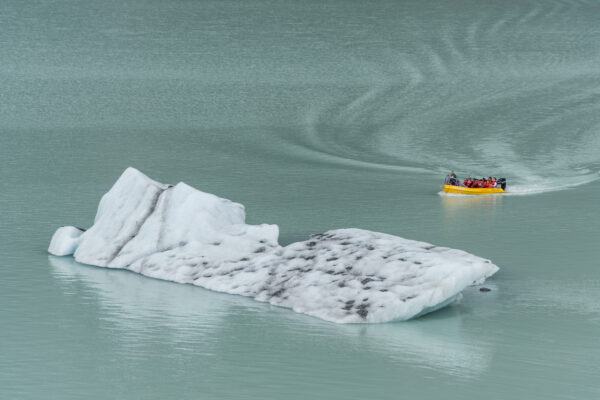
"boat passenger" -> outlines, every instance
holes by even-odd
[[[460,186],[460,182],[457,178],[456,173],[455,175],[454,171],[451,171],[451,173],[448,182],[451,185],[456,186]]]

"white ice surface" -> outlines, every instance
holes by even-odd
[[[53,237],[49,252],[56,255],[73,254],[77,261],[98,266],[127,269],[155,278],[197,285],[213,290],[247,296],[327,320],[342,323],[405,320],[436,308],[455,298],[466,286],[482,282],[499,269],[489,261],[465,252],[360,229],[339,229],[312,236],[309,240],[282,247],[277,243],[278,229],[276,225],[246,225],[243,206],[207,193],[201,192],[183,183],[172,186],[155,182],[133,168],[128,168],[100,202],[94,225],[75,241],[60,228]]]
[[[53,235],[48,250],[49,253],[59,256],[72,255],[80,244],[80,237],[84,231],[78,228],[70,226],[64,226],[57,229]]]

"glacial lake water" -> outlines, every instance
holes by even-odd
[[[600,3],[592,1],[302,1],[30,1],[7,0],[0,11],[0,167],[0,399],[364,399],[373,398],[600,399],[600,274],[599,270],[600,66]],[[54,230],[60,225],[91,226],[99,199],[129,165],[162,182],[185,183],[246,205],[247,223],[278,223],[282,245],[334,228],[358,227],[460,249],[492,260],[501,270],[485,284],[491,291],[466,288],[459,303],[418,319],[402,323],[338,325],[244,298],[152,279],[124,271],[79,265],[69,257],[50,257],[46,251]],[[507,177],[512,195],[477,198],[439,196],[440,183],[451,168],[461,176],[485,174]]]

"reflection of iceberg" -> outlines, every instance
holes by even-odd
[[[184,285],[175,287],[167,282],[143,278],[138,275],[129,273],[115,273],[107,269],[81,265],[72,258],[48,256],[54,277],[65,285],[77,287],[82,283],[88,288],[93,290],[94,297],[98,296],[101,306],[106,310],[115,310],[106,314],[111,321],[121,326],[126,337],[128,332],[139,332],[158,326],[164,327],[172,325],[177,326],[176,332],[185,332],[187,328],[217,325],[221,325],[220,316],[232,305],[240,302],[243,298],[228,296],[221,296]],[[200,329],[195,332],[204,331]]]
[[[274,225],[245,225],[244,206],[197,190],[183,183],[172,186],[153,181],[135,169],[128,168],[101,201],[93,226],[85,232],[69,227],[59,228],[53,237],[49,250],[53,254],[66,255],[71,248],[77,261],[93,265],[127,269],[150,277],[201,286],[213,290],[247,296],[335,322],[379,322],[408,319],[448,304],[468,285],[482,281],[497,271],[497,267],[486,260],[464,252],[359,229],[340,229],[313,236],[308,240],[282,247],[277,244],[278,227]]]
[[[370,352],[381,354],[402,362],[413,363],[421,363],[430,368],[451,375],[464,377],[478,375],[486,369],[491,361],[492,356],[490,347],[482,339],[472,336],[466,335],[461,326],[461,318],[454,316],[447,318],[440,318],[435,317],[417,320],[412,323],[399,326],[395,324],[384,324],[364,326],[341,326],[340,330],[346,330],[346,336],[350,334],[350,330],[363,328],[363,338]]]
[[[104,269],[78,264],[72,258],[48,256],[53,277],[68,292],[84,290],[91,301],[97,301],[101,309],[101,319],[118,330],[113,333],[127,346],[144,346],[155,342],[147,339],[159,329],[161,338],[182,348],[190,348],[196,353],[205,351],[214,352],[218,350],[220,338],[228,338],[231,330],[254,336],[246,340],[257,344],[245,351],[256,353],[256,358],[264,357],[264,332],[278,332],[277,336],[286,338],[286,342],[295,343],[304,348],[315,348],[315,338],[319,338],[319,344],[329,348],[335,345],[351,351],[362,351],[381,355],[403,363],[418,363],[442,373],[457,376],[471,376],[479,374],[486,370],[491,359],[490,348],[479,338],[470,336],[462,330],[462,319],[450,308],[447,313],[437,313],[409,324],[332,325],[291,313],[263,313],[268,305],[247,300],[243,297],[222,295],[185,285],[175,285],[162,281],[142,278],[138,275],[125,272],[120,273]],[[252,319],[244,318],[248,315],[254,315]]]

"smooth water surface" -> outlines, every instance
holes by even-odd
[[[600,399],[600,275],[598,271],[600,136],[600,3],[592,1],[265,1],[8,1],[0,9],[0,181],[0,399],[224,399],[389,398]],[[360,227],[465,250],[490,259],[502,269],[486,285],[491,293],[469,287],[460,303],[413,321],[376,325],[337,325],[244,298],[151,279],[128,272],[86,266],[45,253],[52,233],[59,225],[91,226],[100,197],[129,165],[162,182],[185,183],[246,205],[248,223],[277,223],[283,245],[332,228]],[[438,196],[440,182],[450,168],[462,176],[480,174],[506,176],[513,195],[477,198]]]

